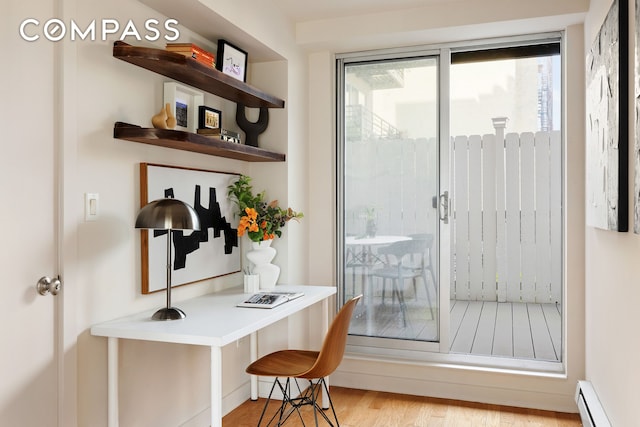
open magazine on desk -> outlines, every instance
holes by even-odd
[[[304,296],[303,292],[272,291],[270,292],[261,292],[253,294],[248,298],[237,305],[239,307],[261,308],[270,309],[292,300]]]

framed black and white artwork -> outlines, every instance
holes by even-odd
[[[628,54],[628,0],[614,0],[612,5],[587,55],[586,61],[587,155],[587,207],[586,217],[587,225],[607,230],[628,231],[628,147],[629,143],[628,132]]]
[[[238,174],[233,174],[204,170],[145,163],[140,163],[140,174],[141,207],[154,200],[162,198],[176,198],[191,205],[197,211],[201,225],[201,231],[174,231],[172,240],[173,252],[171,263],[172,287],[183,285],[238,272],[241,268],[240,250],[238,245],[237,226],[238,221],[233,212],[233,206],[227,197],[227,186],[238,178]],[[166,289],[166,231],[150,230],[141,230],[142,292],[144,294]]]
[[[218,41],[216,68],[223,73],[243,82],[246,82],[247,72],[247,66],[248,56],[247,52],[225,40],[222,39]]]

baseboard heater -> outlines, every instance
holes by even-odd
[[[588,381],[578,381],[575,398],[579,411],[583,426],[586,427],[611,427],[611,425],[593,387],[592,383]]]

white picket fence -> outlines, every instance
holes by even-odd
[[[455,299],[509,302],[560,302],[562,293],[562,219],[561,140],[559,132],[508,134],[503,138],[498,131],[498,135],[472,136],[461,136],[453,138],[452,165],[453,263],[453,284],[450,295]]]
[[[497,135],[454,137],[451,142],[451,180],[452,269],[451,298],[462,300],[513,302],[561,302],[562,286],[561,245],[562,240],[561,215],[561,140],[559,132],[509,134],[503,138],[501,130],[497,129]],[[345,229],[347,234],[359,235],[365,232],[365,209],[374,209],[378,235],[407,235],[413,233],[436,233],[439,226],[438,212],[433,205],[433,198],[438,196],[437,174],[438,149],[436,139],[373,139],[348,143],[345,154],[349,165],[346,171],[345,196]]]

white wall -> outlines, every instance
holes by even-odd
[[[77,365],[78,425],[106,426],[106,339],[91,337],[87,329],[94,323],[164,305],[164,295],[140,296],[139,240],[132,224],[139,205],[137,166],[142,161],[251,174],[271,193],[306,213],[303,222],[288,227],[286,240],[278,243],[278,262],[283,268],[283,281],[326,284],[335,282],[335,188],[333,120],[333,53],[355,49],[429,43],[568,28],[567,149],[567,231],[566,266],[568,332],[567,377],[540,377],[509,372],[490,373],[433,365],[414,365],[348,358],[332,383],[347,385],[573,411],[572,394],[576,379],[584,377],[584,97],[583,30],[580,24],[587,0],[528,2],[489,0],[481,7],[474,1],[457,2],[455,11],[422,8],[417,11],[393,14],[394,20],[379,16],[307,23],[294,30],[260,2],[209,0],[219,14],[250,38],[259,40],[285,59],[252,66],[250,80],[288,101],[284,112],[275,112],[268,142],[271,148],[288,153],[286,164],[267,165],[247,163],[116,140],[111,137],[114,121],[125,121],[146,126],[161,104],[164,78],[111,57],[111,41],[79,42],[65,47],[65,126],[64,169],[66,313],[72,334],[66,337],[70,396],[74,396],[76,361]],[[640,273],[632,266],[640,239],[634,236],[587,229],[587,371],[615,425],[631,425],[638,394],[631,386],[639,375],[632,358],[639,346],[632,340],[637,289],[632,280]],[[125,341],[120,349],[121,425],[177,426],[208,408],[208,351],[194,347]],[[105,18],[144,20],[163,16],[135,0],[96,1],[62,0],[65,16],[84,21]],[[223,350],[225,410],[246,396],[247,385],[243,370],[247,363],[248,344],[246,340]],[[289,343],[318,343],[319,337],[307,315],[274,326],[298,333]],[[182,287],[173,294],[176,302],[241,281],[238,275]],[[100,192],[101,218],[95,223],[83,223],[83,193]],[[608,0],[593,0],[585,31],[588,45],[608,7]],[[235,107],[207,94],[206,103],[232,112],[223,119],[227,125]],[[213,49],[214,45],[184,30],[184,35]],[[305,59],[293,41],[311,50]],[[163,393],[175,383],[182,393]],[[11,84],[30,84],[25,79]],[[386,378],[374,376],[385,371]]]
[[[113,58],[112,43],[115,39],[67,43],[64,58],[65,85],[61,88],[68,110],[65,116],[68,123],[64,150],[65,210],[65,296],[67,323],[70,327],[68,357],[68,398],[74,399],[77,380],[77,425],[105,426],[107,422],[106,339],[89,336],[89,329],[92,324],[140,311],[160,307],[165,303],[164,294],[140,295],[140,240],[133,224],[139,205],[139,162],[147,162],[253,175],[256,189],[266,188],[268,195],[307,213],[306,180],[301,175],[304,170],[306,123],[306,62],[293,42],[293,28],[285,22],[274,25],[280,17],[264,5],[252,5],[255,15],[246,15],[247,5],[234,4],[235,12],[228,17],[238,34],[249,39],[255,38],[278,51],[281,59],[250,65],[249,83],[286,100],[286,109],[272,110],[269,129],[261,138],[265,147],[287,154],[287,163],[256,164],[117,140],[112,137],[114,121],[150,126],[150,118],[162,106],[164,77]],[[177,426],[191,420],[191,426],[206,425],[209,402],[209,352],[206,348],[124,340],[120,347],[120,425]],[[136,0],[116,0],[111,2],[63,0],[66,18],[82,23],[108,18],[124,23],[131,19],[142,29],[145,19],[156,18],[162,23],[166,17]],[[248,338],[223,349],[223,410],[230,410],[248,397],[248,377],[243,372],[248,363]],[[280,252],[275,261],[282,267],[281,282],[304,283],[306,273],[305,222],[287,226],[283,239],[275,245]],[[182,300],[241,283],[240,273],[179,288],[172,292],[175,306]],[[235,128],[235,104],[205,93],[205,104],[223,110],[223,126]],[[100,218],[94,222],[83,222],[83,195],[87,192],[100,193]],[[206,40],[182,27],[180,41],[192,41],[215,51],[215,40]],[[290,339],[306,341],[304,331],[284,321],[273,328],[289,328],[298,333]],[[304,314],[294,319],[303,326],[309,323]],[[147,45],[151,43],[127,39],[132,44]],[[165,41],[160,40],[154,45],[163,48]],[[30,84],[26,81],[12,84]]]
[[[622,233],[612,232],[586,227],[586,234],[586,378],[592,382],[612,425],[617,426],[628,426],[637,425],[638,419],[636,404],[640,399],[640,391],[637,386],[640,379],[640,370],[636,356],[640,351],[640,342],[635,338],[640,317],[637,302],[640,297],[638,282],[640,275],[640,266],[637,261],[640,251],[640,237],[632,232]],[[633,68],[634,64],[634,19],[630,18],[629,113],[629,172],[630,228],[633,229],[634,121],[635,117]],[[585,24],[585,54],[589,49],[611,5],[612,0],[592,0]],[[630,15],[633,16],[634,1],[630,0]]]
[[[334,121],[334,54],[358,48],[364,50],[386,47],[428,44],[446,41],[471,40],[483,37],[527,34],[547,30],[566,30],[566,137],[565,169],[567,176],[565,195],[567,219],[565,223],[565,301],[567,346],[564,353],[565,373],[558,375],[538,375],[523,371],[493,370],[489,371],[440,362],[411,363],[348,355],[332,380],[332,384],[350,387],[371,389],[571,412],[576,411],[573,395],[577,380],[584,376],[584,142],[584,83],[583,28],[579,23],[587,8],[587,2],[534,2],[509,3],[509,8],[501,1],[471,2],[450,5],[459,13],[441,13],[444,4],[407,11],[399,11],[385,17],[384,26],[379,20],[381,16],[349,17],[298,24],[298,41],[309,50],[310,95],[309,99],[310,147],[309,168],[311,187],[318,196],[311,201],[315,217],[310,221],[312,245],[309,266],[315,280],[335,280],[335,242],[322,233],[335,210],[335,145],[333,128],[322,124]],[[455,33],[449,30],[462,26],[463,30]],[[501,21],[492,23],[490,16]],[[429,18],[420,21],[416,16]]]

